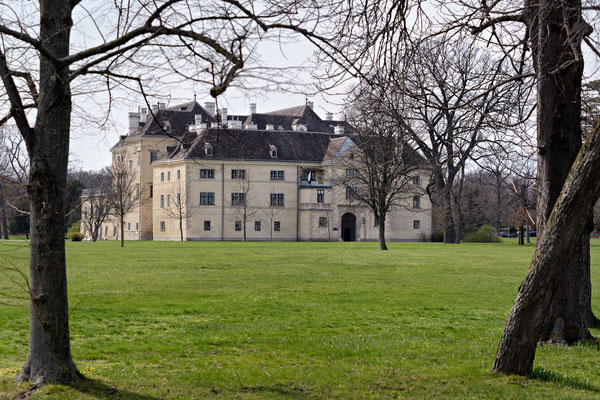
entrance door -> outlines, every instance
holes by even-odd
[[[342,217],[342,222],[341,226],[342,234],[342,241],[356,241],[356,216],[351,213],[345,213]]]

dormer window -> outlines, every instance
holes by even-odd
[[[277,149],[275,145],[270,145],[269,150],[271,158],[277,158],[278,156],[278,154]]]
[[[207,156],[211,156],[213,155],[213,151],[212,146],[210,143],[205,143],[204,148],[206,157]]]
[[[164,125],[164,129],[167,133],[171,133],[171,125],[169,121],[166,121]]]

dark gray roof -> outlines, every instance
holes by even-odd
[[[267,124],[272,124],[276,130],[293,131],[293,124],[301,124],[305,126],[309,132],[333,133],[333,121],[324,121],[315,113],[311,107],[305,105],[264,113],[256,113],[249,115],[243,125],[245,128],[250,124],[256,124],[259,130],[265,130]]]
[[[195,119],[195,115],[199,114],[202,115],[202,122],[214,122],[217,120],[201,106],[197,102],[193,102],[185,103],[164,109],[157,110],[154,114],[155,118],[148,114],[147,121],[142,125],[133,133],[128,137],[153,136],[169,136],[180,137],[184,135],[189,125],[194,125]],[[166,133],[164,129],[168,122],[170,126],[170,132]]]

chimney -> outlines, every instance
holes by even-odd
[[[246,126],[246,129],[249,130],[257,130],[258,128],[257,124],[251,122],[251,123]]]
[[[271,131],[275,130],[274,129],[274,125],[272,124],[266,124],[266,130]]]
[[[147,117],[148,113],[148,109],[145,107],[141,107],[139,108],[140,114],[140,124],[145,124]]]
[[[227,108],[222,108],[220,113],[221,115],[221,123],[225,126],[227,123],[228,112]]]
[[[311,101],[307,101],[306,104],[312,111],[314,108],[314,103]]]
[[[194,125],[199,126],[202,122],[202,114],[195,114],[194,117]]]
[[[249,110],[249,114],[252,115],[250,114],[255,114],[257,110],[257,106],[256,103],[250,103]]]
[[[329,112],[327,112],[326,115],[326,121],[332,121],[333,119],[333,114]]]
[[[133,134],[138,127],[139,126],[140,118],[140,113],[134,112],[129,112],[129,135]]]
[[[204,105],[205,110],[212,116],[214,117],[216,112],[216,104],[213,102],[205,102]]]
[[[228,123],[228,127],[232,129],[241,129],[242,127],[242,121],[233,120]]]
[[[345,130],[345,127],[342,125],[338,125],[334,127],[334,134],[339,135],[343,135]]]
[[[155,113],[157,112],[159,108],[157,104],[156,105],[152,105],[152,112]]]
[[[158,105],[158,109],[161,110],[166,108],[166,103],[160,103],[159,101]]]

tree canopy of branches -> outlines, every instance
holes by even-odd
[[[414,185],[414,179],[418,174],[419,169],[423,167],[421,158],[409,146],[403,133],[393,116],[381,103],[381,98],[374,98],[365,93],[358,93],[350,110],[349,119],[355,128],[350,136],[357,147],[350,150],[353,157],[343,156],[334,160],[334,180],[342,186],[352,190],[352,197],[360,204],[368,206],[373,213],[378,224],[380,250],[387,250],[385,235],[386,218],[391,207],[402,207],[409,210],[413,196],[421,196],[424,191],[419,185]]]
[[[357,75],[361,57],[370,46],[355,46],[357,37],[369,37],[374,48],[382,37],[401,34],[405,27],[406,1],[391,4],[381,1],[358,4],[341,0],[331,0],[316,4],[290,0],[237,1],[167,0],[157,2],[131,1],[124,5],[118,2],[95,2],[92,10],[81,0],[42,0],[38,3],[0,3],[0,77],[3,85],[0,94],[1,124],[13,119],[25,143],[30,161],[28,193],[30,202],[31,237],[30,283],[31,295],[28,357],[18,379],[39,383],[50,382],[69,384],[82,378],[73,361],[70,351],[66,273],[64,247],[64,212],[69,143],[74,107],[73,96],[105,90],[109,106],[115,90],[136,90],[145,95],[148,83],[175,73],[181,77],[208,84],[212,97],[217,97],[235,82],[251,76],[275,79],[283,72],[267,74],[267,70],[259,68],[261,60],[254,50],[260,41],[289,34],[302,35],[338,66],[341,74]],[[88,23],[92,15],[103,16]]]

